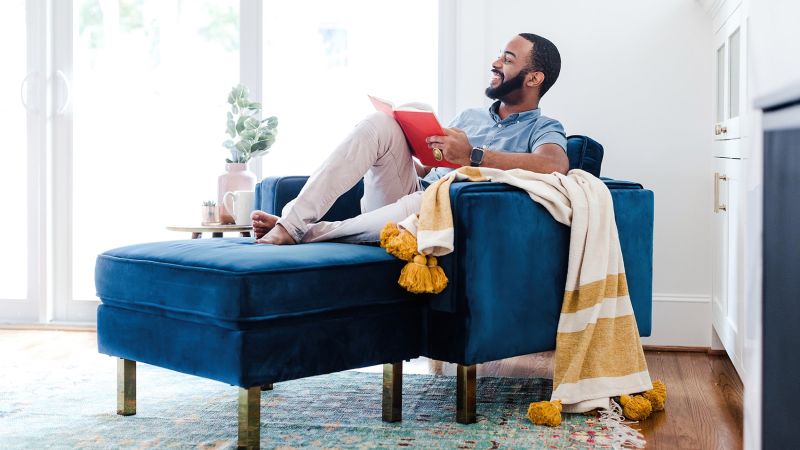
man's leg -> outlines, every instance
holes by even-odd
[[[405,219],[410,215],[418,213],[421,205],[423,191],[418,191],[401,198],[395,202],[344,221],[328,222],[319,222],[309,225],[303,238],[303,243],[337,240],[341,242],[355,243],[372,242],[378,241],[381,229],[389,222],[397,223]]]
[[[357,125],[355,129],[311,176],[297,197],[286,205],[277,224],[261,241],[277,243],[271,237],[288,234],[294,242],[304,242],[304,236],[310,224],[316,223],[330,208],[337,198],[350,189],[364,176],[365,193],[361,203],[362,212],[369,212],[395,202],[404,196],[416,192],[419,188],[415,167],[404,135],[394,119],[382,113],[374,113]]]

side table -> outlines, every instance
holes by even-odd
[[[192,239],[197,239],[202,237],[202,233],[207,232],[211,232],[213,238],[221,238],[225,232],[238,232],[243,237],[250,237],[251,235],[252,227],[248,225],[237,225],[217,225],[195,226],[167,226],[166,228],[171,231],[186,232],[190,232],[192,235]]]

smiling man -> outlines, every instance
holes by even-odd
[[[423,167],[411,155],[404,134],[392,117],[382,113],[374,113],[358,124],[352,132],[311,176],[297,198],[287,204],[280,217],[257,211],[252,212],[253,226],[258,243],[279,245],[332,240],[347,242],[377,242],[381,228],[388,222],[398,222],[418,212],[425,187],[452,169]],[[505,169],[517,168],[542,173],[567,173],[566,138],[562,125],[557,121],[541,115],[539,103],[543,95],[553,86],[560,72],[560,54],[552,42],[536,34],[522,33],[511,39],[502,53],[491,65],[491,80],[485,94],[496,101],[488,108],[468,109],[459,114],[444,131],[446,135],[427,137],[428,147],[441,149],[446,159],[456,164]],[[336,223],[319,221],[338,198],[364,177],[364,195],[361,200],[362,215]]]

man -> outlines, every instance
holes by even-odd
[[[399,222],[420,209],[423,187],[447,173],[450,169],[424,167],[413,159],[402,131],[392,117],[382,113],[374,113],[358,125],[311,176],[295,200],[286,205],[280,218],[258,210],[252,213],[253,227],[258,243],[279,245],[332,240],[351,242],[377,241],[381,229],[388,222]],[[542,173],[567,172],[566,139],[561,123],[540,115],[539,101],[555,82],[559,74],[561,62],[558,50],[549,40],[533,34],[523,33],[511,39],[502,53],[491,65],[492,76],[485,95],[497,101],[488,109],[483,108],[469,109],[458,115],[444,131],[446,135],[427,137],[428,147],[440,149],[447,160],[456,164],[507,169],[518,168]],[[361,201],[362,215],[340,222],[318,222],[338,198],[364,177],[364,195]]]

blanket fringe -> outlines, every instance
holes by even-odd
[[[628,425],[635,422],[627,422],[623,413],[622,407],[611,398],[609,409],[599,410],[600,416],[599,422],[608,429],[612,439],[613,448],[645,448],[646,442],[643,435],[637,430]]]

